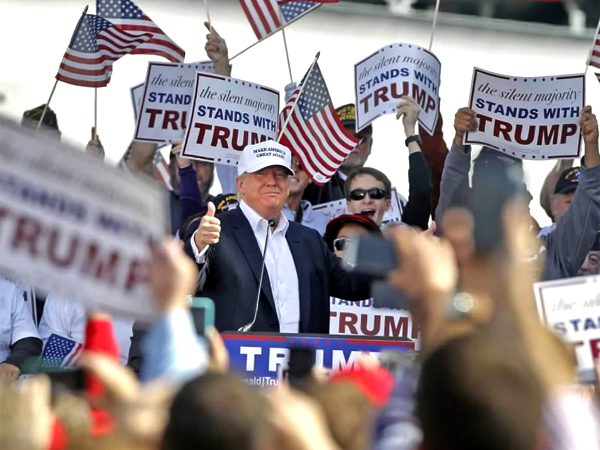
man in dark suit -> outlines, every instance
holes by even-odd
[[[239,208],[215,217],[214,205],[210,205],[197,230],[186,242],[186,250],[198,263],[201,270],[199,294],[214,299],[216,307],[215,326],[221,331],[236,330],[253,321],[261,271],[263,249],[268,230],[269,238],[265,269],[258,310],[252,331],[299,333],[329,333],[329,296],[355,300],[369,299],[370,278],[345,271],[341,260],[328,249],[318,232],[286,219],[282,212],[289,193],[289,175],[295,174],[291,168],[291,151],[273,140],[245,147],[238,165],[237,187],[241,199]]]

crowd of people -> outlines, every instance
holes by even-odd
[[[546,180],[540,201],[554,224],[541,230],[529,212],[528,203],[534,200],[521,178],[520,194],[501,206],[493,253],[478,252],[473,206],[477,191],[487,184],[486,167],[510,167],[522,175],[522,161],[484,147],[472,163],[471,147],[463,144],[464,133],[477,129],[476,112],[462,107],[453,118],[456,134],[447,149],[440,116],[433,136],[418,126],[419,106],[408,96],[397,107],[398,142],[389,142],[389,151],[407,153],[409,188],[399,224],[382,225],[385,213],[391,208],[392,185],[386,173],[367,165],[374,138],[371,126],[357,132],[355,105],[343,105],[336,110],[343,127],[361,141],[328,183],[313,185],[293,150],[273,140],[246,146],[235,168],[182,158],[181,143],[173,143],[170,154],[171,191],[169,196],[172,239],[152,244],[151,291],[160,318],[150,325],[86,309],[72,299],[59,298],[13,279],[0,278],[0,449],[120,448],[125,449],[321,450],[412,449],[441,450],[589,450],[600,448],[600,421],[595,388],[577,385],[574,352],[539,322],[532,282],[600,274],[600,160],[598,121],[588,106],[579,119],[585,152],[575,168],[572,161],[559,161]],[[350,270],[342,259],[361,234],[388,239],[399,263],[387,276],[388,284],[409,300],[411,316],[420,325],[420,354],[403,356],[387,368],[365,353],[354,367],[327,375],[315,370],[298,389],[283,385],[266,391],[248,385],[229,371],[228,353],[218,333],[246,329],[256,332],[329,334],[330,296],[351,301],[370,299],[374,276]],[[83,345],[78,365],[83,371],[85,384],[81,391],[56,391],[45,375],[28,376],[28,362],[40,356],[51,335],[63,336]],[[212,298],[215,305],[215,328],[198,336],[189,308],[189,295]],[[209,25],[205,49],[219,75],[231,76],[226,41]],[[129,171],[152,176],[155,144],[132,142],[127,163]],[[48,107],[40,131],[46,139],[60,139],[57,115]],[[346,213],[330,220],[314,206],[337,200],[346,201]],[[103,159],[105,151],[94,129],[85,153]],[[24,113],[22,125],[36,129],[45,105]],[[224,192],[209,193],[217,175]]]

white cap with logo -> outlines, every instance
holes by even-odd
[[[292,157],[291,152],[288,148],[281,144],[272,140],[268,140],[260,143],[246,146],[241,155],[238,165],[238,177],[245,173],[254,173],[267,167],[276,166],[280,166],[286,169],[290,175],[294,175],[294,171],[291,169]]]

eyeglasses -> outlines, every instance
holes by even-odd
[[[372,188],[367,190],[363,189],[355,189],[349,193],[349,199],[355,201],[359,201],[365,198],[366,195],[369,195],[370,198],[374,200],[379,200],[389,197],[384,189],[376,188]]]
[[[338,251],[343,251],[347,249],[348,247],[352,245],[352,241],[349,238],[343,237],[339,238],[338,238],[333,241],[333,248]]]

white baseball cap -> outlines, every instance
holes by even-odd
[[[286,169],[291,176],[296,175],[291,168],[291,163],[292,159],[291,152],[288,148],[281,144],[272,140],[266,141],[251,145],[245,147],[238,163],[238,177],[245,173],[254,173],[267,167],[280,166]]]

